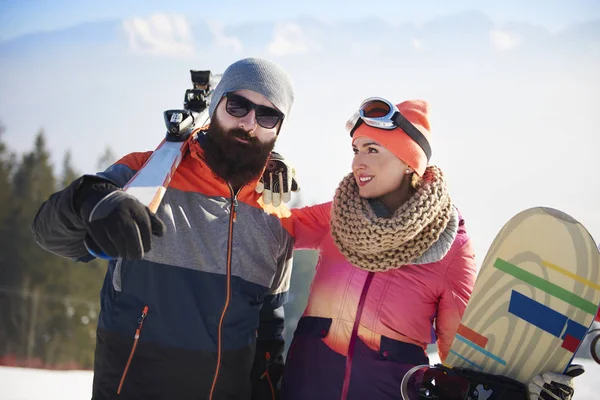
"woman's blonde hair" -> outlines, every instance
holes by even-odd
[[[423,181],[422,177],[413,172],[411,175],[410,180],[410,184],[411,188],[415,189],[415,190],[419,188],[422,185]]]

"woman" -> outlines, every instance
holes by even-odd
[[[320,255],[306,310],[299,322],[287,356],[282,395],[283,399],[398,399],[402,377],[414,364],[430,364],[425,351],[428,344],[437,342],[440,359],[445,360],[474,284],[476,272],[474,252],[462,218],[453,204],[441,170],[435,166],[427,166],[431,151],[429,142],[430,132],[428,103],[418,100],[406,101],[395,106],[383,98],[366,99],[346,127],[350,130],[354,155],[351,173],[342,180],[332,202],[292,211],[296,241],[295,248],[317,249]]]

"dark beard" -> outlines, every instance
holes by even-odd
[[[263,171],[269,156],[274,147],[276,138],[267,143],[261,143],[256,137],[250,136],[248,132],[238,128],[227,131],[221,126],[217,119],[213,118],[202,142],[205,160],[214,173],[227,182],[236,190],[248,183],[258,178]],[[241,138],[248,141],[248,143],[239,142],[236,138]]]

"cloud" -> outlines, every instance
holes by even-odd
[[[420,50],[423,48],[423,44],[421,40],[416,38],[411,40],[411,46],[416,50]]]
[[[490,30],[490,40],[492,45],[496,50],[503,51],[509,51],[514,49],[521,45],[521,39],[517,36],[508,32],[500,30]]]
[[[278,56],[287,55],[308,54],[310,50],[307,36],[299,25],[291,22],[280,23],[275,26],[275,31],[273,39],[267,46],[267,51],[269,54]]]
[[[162,56],[188,56],[194,53],[193,40],[189,24],[186,18],[182,16],[163,13],[157,13],[147,18],[133,18],[123,21],[123,27],[128,39],[129,45],[131,50],[137,53]]]
[[[224,31],[224,27],[219,23],[215,21],[206,22],[213,36],[214,41],[217,47],[231,50],[236,53],[240,53],[242,51],[243,47],[242,43],[238,37],[232,36],[228,36]]]

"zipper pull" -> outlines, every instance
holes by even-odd
[[[148,311],[148,306],[145,306],[143,310],[141,315],[138,320],[138,327],[136,330],[134,337],[135,340],[139,339],[140,334],[143,324],[145,318],[146,318]]]
[[[148,306],[145,306],[139,319],[138,320],[138,324],[139,324],[141,328],[141,326],[143,323],[143,322],[147,315],[148,311]]]
[[[237,193],[233,198],[233,205],[232,209],[233,215],[233,222],[236,222],[237,210],[238,204]]]

